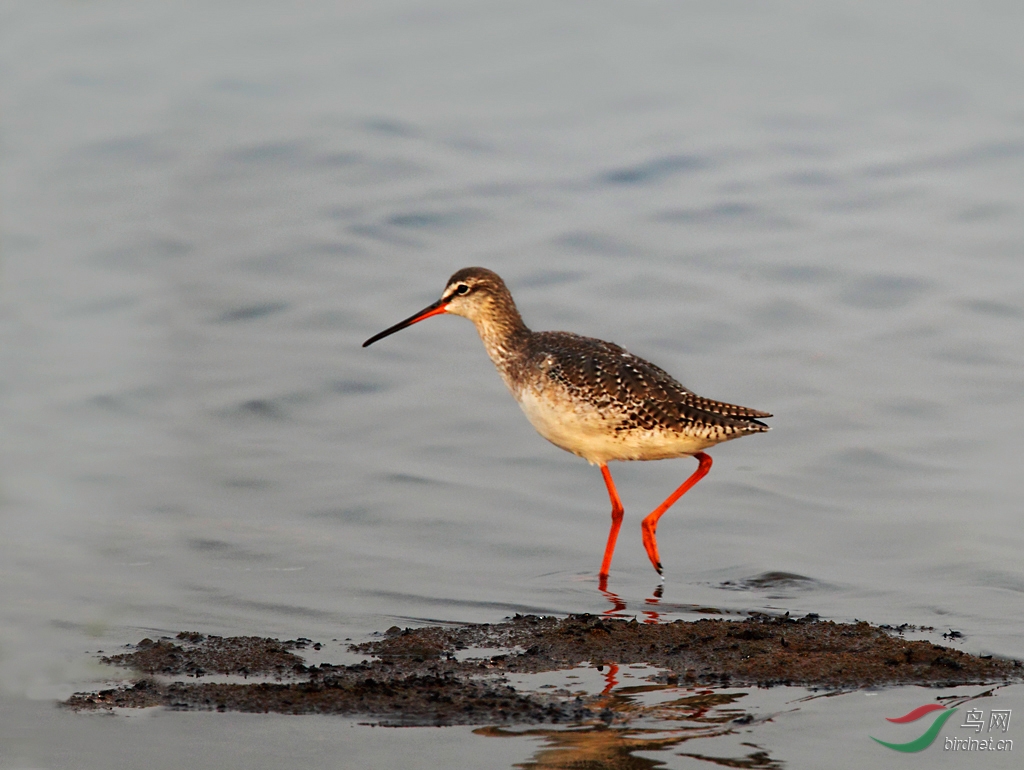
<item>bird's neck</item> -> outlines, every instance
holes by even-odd
[[[489,356],[499,370],[503,370],[522,348],[531,333],[523,321],[511,297],[496,299],[490,311],[472,319]]]

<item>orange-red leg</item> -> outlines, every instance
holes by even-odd
[[[712,464],[712,457],[702,452],[698,452],[694,456],[699,462],[698,469],[671,495],[642,521],[642,535],[644,547],[657,573],[662,574],[662,569],[656,541],[656,530],[658,521],[663,514],[684,494],[708,473]],[[610,559],[606,554],[606,560]]]
[[[607,487],[612,506],[611,516],[612,521],[601,568],[599,575],[602,578],[607,578],[623,517],[624,510],[607,465],[602,464],[600,468]]]

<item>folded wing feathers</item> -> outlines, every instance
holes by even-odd
[[[638,409],[652,417],[659,416],[664,424],[695,422],[710,425],[718,424],[746,432],[761,432],[769,429],[757,419],[771,417],[771,413],[697,396],[659,367],[633,355],[613,343],[562,332],[551,332],[535,335],[541,338],[547,338],[545,348],[562,350],[549,374],[571,387],[583,385],[592,390],[590,396],[601,403],[606,401],[599,393],[607,394],[608,399],[634,410]]]

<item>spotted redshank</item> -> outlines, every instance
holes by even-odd
[[[557,446],[599,466],[611,500],[611,524],[600,572],[603,581],[608,575],[624,511],[607,464],[613,460],[654,460],[691,456],[698,460],[698,468],[664,502],[642,520],[642,538],[646,552],[659,575],[663,572],[656,540],[656,527],[663,513],[709,472],[713,460],[703,450],[722,442],[770,429],[757,418],[772,417],[770,413],[699,397],[658,367],[612,343],[567,332],[535,332],[526,327],[503,280],[491,270],[471,266],[453,273],[438,301],[362,343],[364,347],[431,316],[447,313],[466,317],[474,323],[487,352],[518,404],[539,434]]]

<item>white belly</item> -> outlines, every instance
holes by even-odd
[[[604,464],[612,460],[655,460],[691,455],[718,442],[661,430],[641,430],[615,431],[616,422],[607,420],[595,407],[581,402],[554,398],[547,394],[526,388],[517,395],[517,401],[530,422],[540,434],[550,442],[595,464]]]

